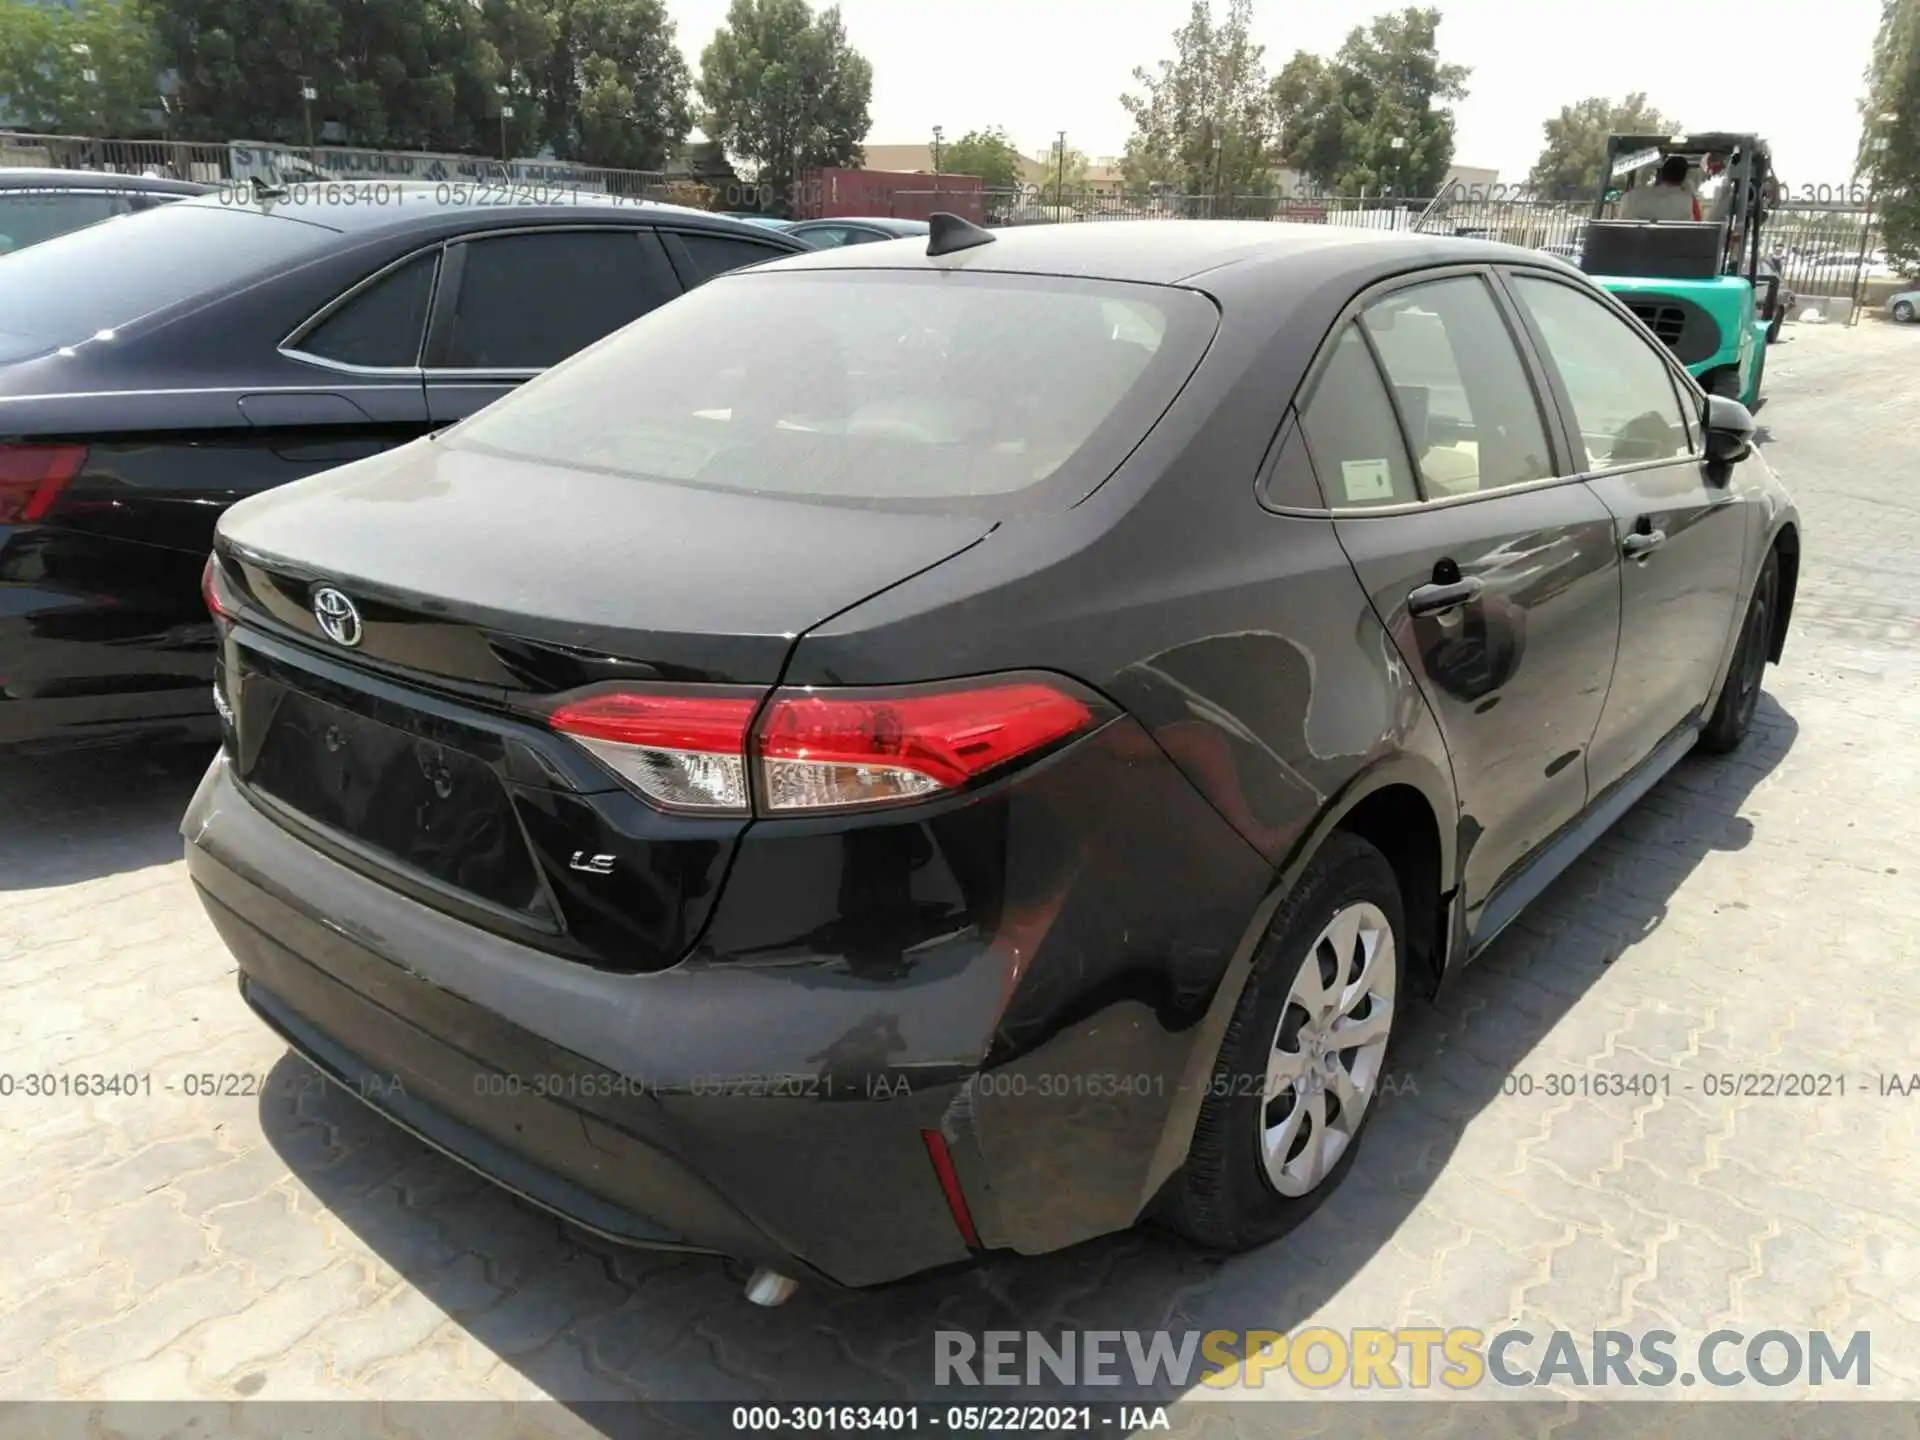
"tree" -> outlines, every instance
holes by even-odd
[[[490,111],[495,120],[495,135],[509,155],[529,155],[554,142],[555,129],[550,81],[557,71],[563,78],[571,72],[554,64],[561,21],[551,0],[481,0],[482,28],[496,55],[495,86],[507,89],[505,96],[497,95]],[[513,109],[511,117],[501,114],[501,106]]]
[[[1386,190],[1401,196],[1430,195],[1439,189],[1453,158],[1454,122],[1448,103],[1466,98],[1469,67],[1440,62],[1437,47],[1438,9],[1408,8],[1376,17],[1368,27],[1355,27],[1331,61],[1299,51],[1273,84],[1272,96],[1286,164],[1327,188],[1341,191]]]
[[[548,65],[544,104],[549,139],[559,157],[596,165],[647,170],[661,169],[683,143],[691,125],[690,78],[662,0],[561,0],[554,10],[555,49]]]
[[[837,5],[814,16],[805,0],[732,0],[726,22],[702,53],[698,93],[704,108],[702,128],[734,154],[757,166],[756,181],[794,210],[797,179],[808,170],[854,164],[869,128],[873,70],[867,60],[849,46]]]
[[[307,140],[303,84],[318,92],[311,106],[316,136],[361,146],[492,153],[502,146],[522,155],[549,145],[559,157],[612,167],[660,169],[690,129],[690,79],[662,0],[358,0],[347,6],[328,0],[149,0],[165,63],[177,70],[184,129],[208,139],[251,138],[301,145]],[[503,104],[515,111],[502,136]]]
[[[346,7],[324,0],[150,0],[163,65],[178,72],[177,98],[184,130],[205,139],[250,138],[299,145],[306,137],[303,84],[318,91],[312,106],[316,134],[331,120],[346,143],[388,148],[447,150],[490,149],[487,121],[497,113],[494,89],[500,66],[479,11],[466,0],[363,0]]]
[[[1044,175],[1039,187],[1041,205],[1057,206],[1070,204],[1073,196],[1084,187],[1090,163],[1085,154],[1071,146],[1066,146],[1063,158],[1060,145],[1056,145],[1034,157],[1034,164],[1043,169]]]
[[[0,4],[0,91],[10,123],[35,131],[91,135],[129,135],[152,129],[151,113],[157,108],[157,51],[154,36],[143,15],[131,4],[116,0],[85,0],[75,8],[14,3]]]
[[[1348,113],[1346,109],[1344,78],[1333,63],[1302,50],[1292,57],[1270,87],[1277,127],[1277,149],[1286,165],[1323,188],[1338,188],[1347,156]]]
[[[1882,219],[1883,242],[1890,261],[1908,275],[1920,272],[1920,0],[1884,0],[1883,15],[1867,76],[1869,92],[1862,103],[1863,133],[1857,164],[1857,172],[1870,178]]]
[[[1020,189],[1024,183],[1022,156],[1002,128],[970,131],[941,149],[940,164],[941,173],[977,176],[982,180],[984,188],[991,191],[1010,191]]]
[[[1120,97],[1135,125],[1122,162],[1123,175],[1132,190],[1172,184],[1191,194],[1230,195],[1263,192],[1271,182],[1271,102],[1261,46],[1251,40],[1252,0],[1229,0],[1225,20],[1215,23],[1210,0],[1194,0],[1187,23],[1174,34],[1174,57],[1160,62],[1155,71],[1137,67],[1133,78],[1140,92]]]
[[[1529,188],[1544,198],[1591,197],[1604,179],[1608,136],[1615,134],[1680,134],[1681,125],[1650,106],[1644,93],[1634,91],[1618,103],[1606,97],[1591,97],[1560,109],[1558,116],[1542,123],[1546,142],[1528,176]]]

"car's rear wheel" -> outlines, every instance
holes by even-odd
[[[1916,312],[1913,302],[1903,300],[1895,303],[1891,311],[1893,319],[1901,323],[1910,323],[1914,321]]]
[[[1779,586],[1779,570],[1777,554],[1770,550],[1763,562],[1746,616],[1735,642],[1735,649],[1719,699],[1697,743],[1709,753],[1729,753],[1740,745],[1750,728],[1757,708],[1766,663],[1771,653]]]
[[[1385,1084],[1403,987],[1404,911],[1396,874],[1377,849],[1352,835],[1335,833],[1276,912],[1223,1041],[1185,1168],[1163,1218],[1175,1231],[1208,1248],[1238,1252],[1276,1237],[1304,1220],[1346,1175]]]

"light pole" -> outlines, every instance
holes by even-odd
[[[96,90],[97,72],[91,65],[91,47],[85,43],[75,43],[70,46],[70,52],[82,59],[82,68],[79,73],[83,84],[87,87],[88,101],[87,110],[89,128],[96,128],[98,119]]]
[[[498,84],[494,87],[499,98],[500,155],[504,166],[508,159],[507,121],[514,116],[513,106],[507,101],[511,91],[507,84]]]
[[[937,207],[940,197],[940,185],[941,165],[944,131],[942,126],[934,125],[931,130],[932,140],[932,149],[931,153],[933,174],[934,202]]]
[[[1400,199],[1403,176],[1403,154],[1406,147],[1406,140],[1404,136],[1396,135],[1389,139],[1389,147],[1394,153],[1394,177],[1392,189],[1392,201],[1396,207]],[[1395,213],[1397,227],[1397,209]]]
[[[318,170],[315,146],[312,113],[312,103],[317,97],[317,90],[304,75],[301,79],[301,95],[303,103],[306,143],[309,154],[309,164],[314,170]]]
[[[1066,131],[1061,129],[1058,133],[1057,146],[1057,176],[1055,201],[1056,219],[1058,218],[1058,210],[1064,206],[1064,177],[1066,153]]]

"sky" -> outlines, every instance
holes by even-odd
[[[1456,164],[1497,168],[1502,181],[1520,182],[1541,148],[1541,122],[1575,99],[1641,90],[1660,111],[1695,129],[1749,130],[1771,140],[1776,169],[1788,187],[1848,183],[1859,132],[1857,105],[1879,15],[1879,0],[1826,0],[1815,8],[1765,0],[1745,7],[1694,7],[1663,0],[1607,0],[1604,5],[1525,4],[1518,0],[1431,0],[1442,9],[1441,58],[1473,67],[1469,98],[1457,106]],[[849,39],[874,65],[871,144],[924,143],[938,124],[950,140],[971,129],[1002,125],[1024,152],[1046,150],[1064,128],[1070,146],[1095,158],[1120,154],[1131,126],[1119,99],[1136,68],[1172,56],[1172,33],[1186,19],[1188,0],[840,0]],[[1351,29],[1393,5],[1391,0],[1319,0],[1311,5],[1255,0],[1255,32],[1273,72],[1299,48],[1330,56]],[[726,16],[727,0],[666,0],[691,65]],[[1736,37],[1731,48],[1712,42],[1714,33]]]

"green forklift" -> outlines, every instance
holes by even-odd
[[[1621,299],[1711,393],[1729,397],[1755,409],[1761,394],[1769,334],[1782,301],[1778,271],[1762,262],[1761,233],[1778,188],[1767,143],[1756,135],[1712,132],[1670,136],[1610,135],[1605,175],[1581,244],[1580,268]],[[1721,167],[1727,200],[1722,218],[1713,220],[1703,199],[1701,221],[1619,219],[1634,184],[1651,184],[1660,166],[1677,154],[1697,166]]]

